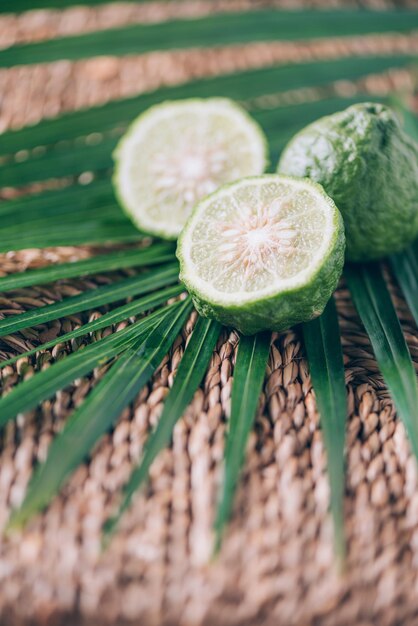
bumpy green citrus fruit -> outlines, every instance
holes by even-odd
[[[267,163],[267,143],[261,128],[240,106],[225,98],[191,99],[163,103],[150,108],[135,120],[119,143],[114,154],[115,163],[114,186],[119,202],[140,230],[168,239],[176,239],[196,202],[222,185],[245,176],[263,173]]]
[[[180,263],[180,277],[193,297],[196,308],[201,314],[236,328],[245,334],[251,334],[265,329],[280,330],[299,322],[311,319],[321,313],[336,286],[342,270],[344,258],[344,230],[342,218],[334,203],[325,193],[321,186],[310,181],[277,175],[265,175],[246,178],[223,187],[200,202],[194,210],[179,238],[177,252]]]
[[[283,152],[278,167],[280,173],[306,177],[320,183],[336,203],[344,218],[347,244],[347,258],[356,261],[376,259],[401,250],[418,236],[418,145],[403,131],[397,118],[390,108],[380,104],[365,103],[352,106],[341,112],[322,118],[308,126],[293,138]]]

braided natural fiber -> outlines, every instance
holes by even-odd
[[[331,524],[327,514],[328,490],[323,445],[307,366],[297,330],[274,337],[257,424],[250,440],[247,461],[231,523],[218,561],[209,563],[215,496],[220,477],[225,421],[228,417],[237,335],[223,331],[203,384],[174,433],[172,446],[153,464],[149,488],[139,495],[106,553],[100,553],[100,530],[142,449],[149,429],[156,423],[193,324],[191,319],[150,383],[95,450],[90,462],[81,467],[45,513],[31,522],[24,533],[0,539],[0,624],[69,624],[73,626],[114,624],[249,625],[267,626],[281,624],[411,626],[418,623],[418,479],[416,465],[378,370],[369,343],[343,284],[336,294],[344,349],[349,408],[347,444],[346,531],[349,543],[347,572],[339,578],[333,563]],[[320,44],[268,44],[219,51],[152,55],[140,58],[94,60],[0,71],[1,127],[21,124],[55,113],[194,76],[259,65],[283,58],[307,58],[314,54],[344,55],[349,47],[367,51],[378,45],[393,49],[417,46],[416,38],[391,36]],[[49,443],[70,413],[103,373],[97,369],[90,377],[79,380],[37,409],[10,423],[1,438],[0,467],[0,528],[5,524],[10,508],[20,503],[35,461],[44,458]],[[1,314],[12,315],[115,279],[115,273],[9,292],[0,298]],[[103,308],[0,339],[0,357],[24,351],[105,312]],[[86,247],[12,253],[0,257],[1,274],[62,260],[86,257],[93,251]],[[87,336],[1,370],[3,392],[91,338]],[[391,283],[397,309],[415,363],[418,370],[418,342],[416,328],[401,295]],[[409,72],[362,81],[361,88],[385,93],[395,84],[411,87]],[[60,31],[50,27],[56,16],[44,11],[33,18],[43,37]],[[26,16],[11,21],[17,33],[23,33]],[[102,9],[90,9],[91,20],[100,19]],[[0,28],[11,28],[10,18],[0,18]],[[127,323],[97,333],[104,336]],[[339,86],[355,92],[357,85]],[[118,7],[112,9],[117,24]]]

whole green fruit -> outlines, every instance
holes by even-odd
[[[363,103],[352,106],[341,112],[321,118],[298,133],[289,143],[282,154],[278,167],[280,173],[309,178],[321,184],[339,208],[344,218],[346,234],[346,255],[349,260],[360,261],[377,259],[401,250],[410,244],[418,235],[418,144],[404,132],[396,115],[390,108],[381,104]]]

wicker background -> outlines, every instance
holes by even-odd
[[[89,464],[80,468],[46,513],[33,521],[23,533],[0,539],[0,626],[19,624],[112,624],[251,625],[418,625],[418,477],[402,425],[398,422],[366,337],[343,284],[336,294],[344,346],[349,405],[347,445],[346,529],[350,545],[346,577],[338,577],[333,566],[331,523],[327,515],[328,492],[323,445],[309,376],[299,336],[291,330],[274,338],[257,424],[250,440],[248,458],[232,521],[219,560],[209,565],[214,498],[220,474],[225,424],[228,415],[237,336],[224,332],[213,356],[205,381],[185,416],[176,426],[172,446],[154,463],[149,489],[139,495],[107,552],[100,554],[100,529],[140,453],[149,428],[155,424],[193,324],[192,318],[151,382],[96,449]],[[200,76],[277,62],[388,50],[418,50],[418,37],[388,35],[309,44],[283,43],[257,44],[209,51],[154,53],[140,57],[96,59],[0,70],[0,126],[3,130],[68,110]],[[0,441],[0,528],[5,524],[10,508],[20,503],[35,461],[44,458],[49,443],[68,415],[103,372],[96,371],[8,426]],[[169,2],[36,12],[0,18],[0,46],[133,22],[180,16],[180,7]],[[109,274],[12,292],[0,298],[0,313],[9,316],[114,279]],[[0,339],[0,357],[17,353],[101,315],[105,308]],[[0,256],[0,274],[91,255],[90,248],[21,251]],[[0,371],[3,391],[92,337],[86,337]],[[351,94],[359,89],[383,94],[398,86],[413,92],[413,77],[405,70],[351,84],[340,82],[334,89]],[[181,15],[199,15],[214,10],[260,6],[248,0],[184,1]],[[418,370],[418,335],[405,303],[393,287],[397,309]],[[307,91],[287,94],[288,101],[316,96]],[[388,6],[390,2],[374,2],[373,6]],[[3,198],[16,192],[3,190]]]

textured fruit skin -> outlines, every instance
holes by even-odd
[[[363,261],[377,259],[401,250],[410,244],[418,235],[418,145],[403,130],[394,112],[382,104],[362,103],[330,116],[324,117],[306,127],[293,138],[283,152],[276,171],[280,173],[309,178],[321,184],[337,205],[344,218],[347,244],[346,255],[350,261]]]
[[[180,272],[179,277],[192,297],[196,309],[200,315],[216,320],[226,326],[233,327],[245,335],[251,335],[264,330],[281,331],[299,323],[308,321],[320,315],[337,286],[342,273],[345,255],[345,239],[343,219],[333,201],[328,197],[320,186],[308,181],[312,185],[316,186],[334,210],[333,220],[334,232],[327,253],[315,274],[310,276],[308,282],[296,288],[280,292],[271,296],[238,305],[232,305],[220,304],[209,299],[196,288],[192,281],[188,280],[184,257],[182,250],[184,229],[179,239],[176,254],[180,263]]]

